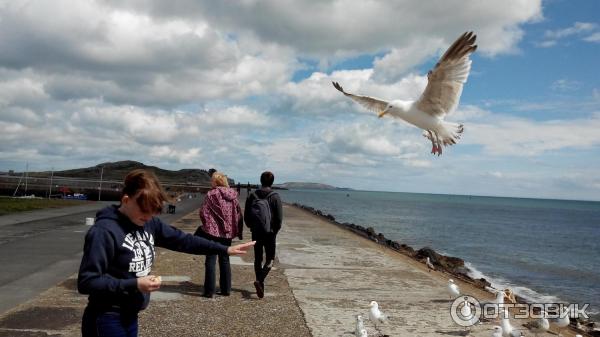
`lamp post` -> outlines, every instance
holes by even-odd
[[[103,176],[103,167],[102,165],[101,170],[100,179],[98,195],[98,201],[102,200],[101,199],[102,182]]]

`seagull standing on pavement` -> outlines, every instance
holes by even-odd
[[[502,337],[502,328],[499,326],[494,326],[493,328],[493,332],[491,336],[494,337]]]
[[[555,324],[558,328],[558,336],[562,336],[561,334],[561,330],[566,327],[570,324],[570,319],[568,314],[568,310],[566,307],[565,309],[561,315],[559,316],[555,322]]]
[[[447,287],[449,293],[450,299],[452,299],[457,297],[460,295],[460,291],[458,286],[455,284],[453,279],[449,279]]]
[[[477,48],[475,44],[476,36],[473,32],[464,32],[448,49],[443,55],[432,70],[428,71],[428,83],[420,98],[415,101],[394,100],[390,101],[383,100],[372,97],[348,93],[336,82],[332,82],[335,88],[364,107],[378,114],[380,118],[387,114],[393,117],[401,119],[424,130],[422,135],[431,141],[432,145],[431,154],[442,155],[442,146],[456,144],[463,131],[463,125],[444,121],[445,116],[455,110],[458,105],[462,91],[470,72],[472,62],[469,57]]]
[[[502,324],[502,336],[505,337],[520,337],[521,333],[512,327],[512,326],[508,317],[503,317],[501,322]]]
[[[375,301],[371,301],[370,304],[369,316],[369,320],[373,323],[376,329],[378,329],[378,325],[386,322],[387,320],[387,316],[380,311],[379,308],[378,303]]]
[[[358,336],[362,336],[362,330],[366,330],[365,329],[362,316],[361,315],[357,315],[356,318],[356,324],[355,335]]]

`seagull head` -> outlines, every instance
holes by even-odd
[[[371,301],[369,307],[374,308],[372,307],[377,308],[378,308],[378,303],[375,301]]]
[[[380,113],[379,111],[378,117],[381,118],[390,111],[390,109],[394,106],[390,103],[388,103],[386,107],[387,108],[384,108]]]
[[[363,319],[362,315],[357,315],[356,317],[357,321],[362,321]]]
[[[453,279],[449,279],[448,283],[449,282],[450,283],[454,283],[454,280]]]

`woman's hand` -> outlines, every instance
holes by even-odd
[[[137,285],[138,289],[142,292],[148,293],[159,289],[161,285],[161,276],[149,275],[147,276],[141,277],[137,279]]]
[[[249,248],[254,246],[256,242],[256,241],[246,243],[228,247],[227,251],[228,255],[239,255],[246,254]]]

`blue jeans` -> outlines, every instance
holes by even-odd
[[[137,314],[125,316],[117,312],[94,312],[88,308],[86,308],[83,315],[82,322],[82,337],[138,337],[138,319]]]

